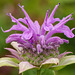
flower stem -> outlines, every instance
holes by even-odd
[[[37,70],[37,75],[40,75],[40,70]]]

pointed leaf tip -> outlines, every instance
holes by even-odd
[[[59,61],[59,59],[57,58],[51,58],[47,60],[43,63],[42,62],[41,68],[49,68],[54,65],[58,65]]]
[[[59,59],[57,58],[51,58],[47,60],[42,64],[58,64],[59,63]]]
[[[62,58],[59,64],[60,65],[67,65],[75,63],[75,55],[68,55],[70,56],[66,56]]]
[[[19,73],[21,73],[30,69],[36,68],[36,67],[32,65],[28,62],[27,61],[25,62],[20,62],[19,67]]]
[[[52,69],[55,70],[59,70],[63,68],[68,65],[73,64],[75,63],[75,55],[70,55],[68,56],[64,56],[64,57],[60,59],[59,64],[57,65],[52,66]]]

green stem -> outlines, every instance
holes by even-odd
[[[40,70],[37,70],[37,75],[40,75]]]
[[[23,73],[21,74],[23,75]]]

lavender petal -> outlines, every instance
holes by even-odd
[[[59,19],[54,19],[53,17],[55,12],[59,5],[60,4],[56,5],[51,14],[49,18],[48,19],[48,23],[54,23],[56,21],[54,20],[59,21],[61,20]]]
[[[51,42],[59,42],[61,44],[65,43],[64,42],[60,37],[56,36],[54,37],[52,37],[47,40],[46,39],[46,44],[50,43]]]
[[[26,39],[24,40],[28,40],[33,36],[33,32],[30,30],[23,32],[22,38]]]

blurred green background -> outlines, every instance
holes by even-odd
[[[15,16],[17,18],[24,17],[24,15],[20,8],[18,7],[18,3],[21,3],[19,4],[24,5],[24,7],[27,12],[33,21],[38,20],[40,25],[42,25],[44,19],[46,14],[46,12],[50,7],[50,12],[53,10],[54,6],[60,2],[61,3],[59,7],[56,12],[54,17],[59,17],[61,19],[66,16],[70,14],[71,13],[73,13],[73,18],[75,18],[75,0],[0,0],[0,27],[3,27],[4,30],[9,29],[13,24],[11,21],[10,17],[9,17],[5,14],[11,12],[13,16]],[[12,31],[8,33],[3,33],[1,29],[0,30],[0,57],[2,57],[8,54],[9,54],[9,52],[3,49],[6,47],[10,47],[10,44],[6,44],[5,41],[5,40],[8,36],[9,35],[14,32]],[[68,39],[70,43],[69,44],[65,44],[61,45],[60,49],[59,47],[60,53],[61,53],[65,51],[69,51],[73,52],[74,56],[75,54],[75,38],[70,39],[68,38],[63,34],[55,34],[58,35],[63,38]],[[75,75],[75,64],[71,64],[73,65],[70,65],[66,67],[65,68],[60,70],[57,72],[56,71],[56,75]],[[1,67],[0,70],[0,75],[19,75],[18,72],[18,70],[14,68],[6,67]],[[71,21],[73,20],[69,21],[69,22],[65,24],[67,25],[71,28],[75,27],[75,20]],[[73,32],[75,35],[75,30]]]

